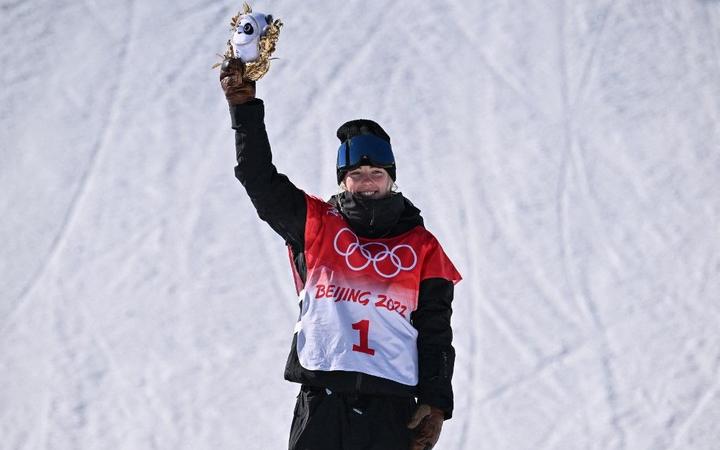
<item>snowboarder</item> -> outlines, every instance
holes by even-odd
[[[232,126],[236,133],[236,177],[242,183],[260,217],[286,241],[301,306],[285,371],[285,379],[301,384],[290,432],[289,450],[354,449],[395,450],[429,450],[437,443],[443,422],[453,415],[453,395],[451,383],[455,358],[450,320],[454,285],[462,279],[434,236],[424,228],[420,212],[403,194],[395,190],[396,166],[389,136],[378,123],[365,119],[352,120],[339,126],[336,175],[341,191],[327,202],[304,193],[274,167],[264,121],[264,102],[255,97],[255,81],[243,81],[244,64],[238,59],[226,59],[221,66],[220,82],[230,107]]]

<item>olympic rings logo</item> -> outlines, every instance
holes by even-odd
[[[401,244],[394,246],[391,250],[386,244],[379,242],[369,242],[361,244],[358,237],[348,228],[342,228],[337,234],[334,239],[334,247],[336,251],[340,256],[344,256],[347,267],[354,271],[360,271],[366,268],[371,264],[378,275],[388,279],[396,276],[402,271],[409,271],[415,268],[417,261],[417,254],[411,246],[406,244]],[[349,238],[350,242],[344,250],[339,247],[339,242],[344,233],[349,233]],[[405,260],[410,264],[404,264],[403,258],[399,255],[402,249],[408,249],[412,262]],[[358,265],[351,262],[351,257],[355,254],[364,259],[363,263]],[[371,249],[377,249],[373,255]],[[356,255],[355,260],[359,259]],[[391,267],[395,268],[388,270]]]

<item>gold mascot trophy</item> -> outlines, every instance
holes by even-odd
[[[242,78],[247,81],[256,81],[265,75],[269,69],[271,56],[275,50],[282,22],[268,14],[254,13],[248,4],[244,2],[243,11],[232,17],[231,22],[232,37],[227,41],[227,48],[225,54],[221,55],[224,60],[231,59],[239,59],[243,62],[245,69]],[[222,65],[218,62],[213,68]]]

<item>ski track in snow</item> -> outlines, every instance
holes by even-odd
[[[84,199],[91,186],[93,174],[104,148],[106,148],[108,139],[112,132],[118,113],[118,98],[127,70],[126,66],[128,49],[132,40],[131,34],[124,40],[125,44],[120,52],[119,74],[115,85],[110,91],[110,104],[109,111],[98,134],[97,142],[93,146],[87,166],[81,176],[76,190],[69,204],[65,215],[59,227],[59,231],[53,240],[47,255],[43,258],[43,262],[30,279],[26,287],[22,289],[0,332],[1,337],[8,326],[13,323],[14,318],[21,312],[23,306],[47,271],[62,251],[64,247],[66,237],[72,229],[74,222],[81,211]],[[130,1],[128,7],[129,13],[127,30],[132,30],[134,18],[133,13],[134,2]],[[93,18],[98,19],[93,13]]]
[[[690,431],[690,427],[701,415],[710,404],[712,400],[720,391],[720,371],[716,370],[714,376],[715,381],[710,387],[696,402],[690,413],[678,427],[671,437],[671,443],[667,448],[683,448],[678,441],[682,438],[685,438]]]
[[[574,301],[583,306],[586,313],[591,319],[592,327],[603,337],[599,348],[607,401],[611,416],[610,420],[614,435],[619,441],[613,448],[626,449],[625,434],[619,419],[620,414],[614,375],[611,364],[612,358],[608,340],[606,326],[599,313],[590,291],[584,283],[577,285],[581,275],[573,271],[574,264],[570,259],[574,246],[568,230],[569,218],[568,181],[572,170],[580,179],[580,191],[585,197],[584,205],[593,205],[594,201],[586,195],[591,191],[586,174],[586,163],[578,150],[574,131],[576,111],[580,105],[570,100],[570,83],[567,62],[565,29],[567,0],[558,1],[559,8],[556,15],[558,22],[559,69],[561,80],[562,103],[564,114],[564,147],[561,165],[557,196],[558,202],[558,218],[559,234],[563,239],[562,261],[564,266],[565,280],[573,293]],[[576,98],[579,100],[586,85],[586,77],[593,61],[597,46],[612,8],[613,2],[611,2],[603,18],[602,24],[594,39],[587,62],[583,71]],[[596,230],[593,235],[602,236],[602,230]]]
[[[467,357],[471,360],[468,370],[467,385],[471,387],[467,393],[467,405],[460,418],[462,422],[457,440],[459,448],[465,448],[470,438],[471,428],[473,424],[472,420],[477,402],[477,386],[480,382],[479,376],[480,370],[480,354],[477,344],[479,338],[475,327],[472,323],[480,323],[480,311],[485,308],[479,308],[478,302],[483,302],[479,305],[485,305],[479,281],[479,277],[481,270],[473,259],[470,251],[465,258],[471,264],[467,267],[468,273],[464,274],[465,282],[472,282],[471,296],[463,300],[468,302],[467,308],[470,312],[471,324],[467,329],[469,344]],[[463,211],[468,229],[473,229],[475,224],[472,216],[467,209]],[[477,244],[479,240],[471,232],[468,236],[468,249],[478,248]],[[468,193],[460,189],[464,203],[469,202]]]
[[[602,16],[601,23],[598,30],[595,32],[589,53],[583,68],[579,83],[579,87],[572,103],[571,111],[575,113],[583,97],[583,93],[588,84],[591,70],[595,67],[596,61],[596,56],[606,28],[608,20],[612,15],[614,6],[618,0],[610,0]]]

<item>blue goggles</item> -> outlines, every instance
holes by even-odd
[[[358,166],[365,162],[372,166],[381,167],[392,167],[395,163],[394,157],[390,143],[376,136],[367,134],[365,135],[358,135],[342,143],[338,149],[337,164],[337,169],[340,170]]]

